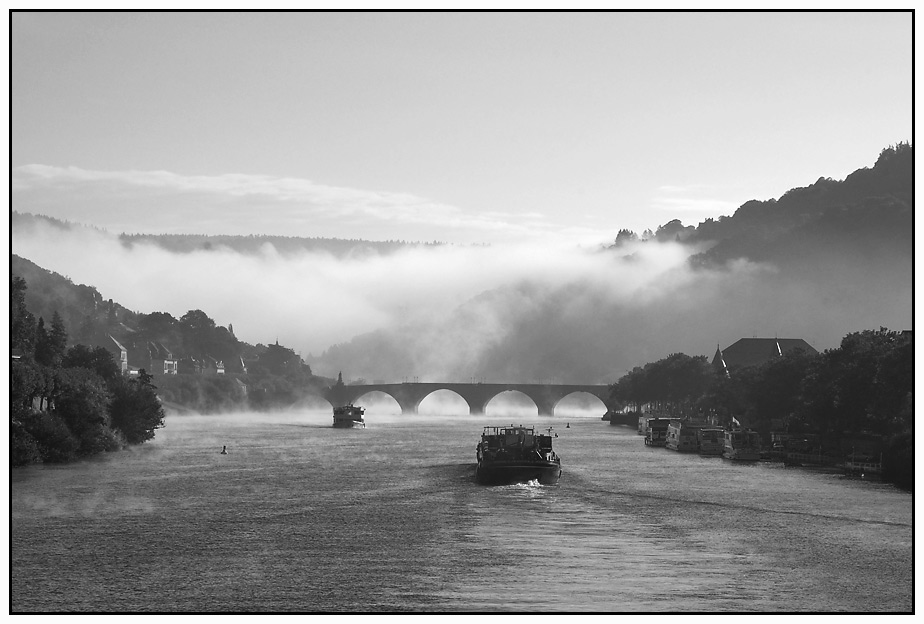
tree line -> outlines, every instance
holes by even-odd
[[[913,339],[901,333],[881,328],[851,333],[843,338],[839,347],[816,354],[794,351],[755,366],[730,370],[728,375],[712,367],[704,355],[692,357],[681,353],[632,369],[612,386],[611,395],[614,400],[638,412],[645,404],[665,415],[681,417],[713,416],[721,425],[730,426],[733,419],[758,431],[768,440],[770,431],[781,431],[793,434],[815,434],[830,449],[838,448],[842,439],[859,436],[878,436],[882,438],[884,470],[895,483],[913,487],[913,428],[914,350]]]
[[[14,275],[11,280],[11,349],[14,355],[10,383],[10,464],[16,466],[37,462],[64,462],[145,442],[153,438],[155,429],[164,425],[164,413],[150,375],[143,370],[135,377],[122,374],[109,351],[104,348],[77,344],[68,348],[67,331],[59,314],[55,313],[48,328],[42,316],[37,320],[25,306],[26,281]]]

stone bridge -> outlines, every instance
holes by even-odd
[[[391,383],[393,384],[336,385],[328,387],[322,396],[335,406],[356,402],[359,398],[368,393],[377,391],[387,394],[397,401],[403,414],[416,414],[421,401],[434,392],[441,390],[449,390],[460,396],[467,404],[471,415],[484,415],[486,406],[493,398],[507,391],[518,391],[530,398],[537,405],[539,416],[553,416],[556,405],[565,397],[574,393],[588,393],[600,399],[608,409],[616,409],[610,398],[610,385],[532,384],[469,383]]]

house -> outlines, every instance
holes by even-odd
[[[203,364],[197,359],[190,356],[186,356],[177,361],[177,369],[179,374],[201,374],[203,370]]]
[[[732,370],[757,366],[783,355],[801,350],[808,354],[817,354],[817,350],[802,339],[766,338],[743,338],[723,350],[718,346],[711,365],[721,374],[729,377]]]
[[[176,375],[178,371],[177,362],[172,353],[161,343],[150,342],[148,345],[148,351],[150,355],[150,374]]]
[[[119,367],[120,373],[124,374],[129,371],[128,358],[128,350],[117,340],[111,335],[111,334],[107,334],[101,345],[109,351],[113,355],[116,365]]]
[[[203,373],[224,375],[225,371],[223,362],[207,355],[202,359],[203,365],[201,372]]]
[[[248,390],[247,385],[238,378],[234,378],[241,396],[244,398],[246,398],[248,394]]]

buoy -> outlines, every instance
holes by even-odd
[[[223,446],[222,450],[220,454],[228,454],[226,448],[226,446]]]

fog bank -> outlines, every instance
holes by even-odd
[[[11,251],[49,270],[97,288],[101,294],[139,313],[167,312],[178,318],[191,309],[201,309],[220,325],[232,324],[237,338],[252,344],[278,342],[300,353],[318,374],[370,381],[475,381],[539,383],[610,383],[632,368],[677,352],[711,357],[717,347],[748,336],[804,338],[819,351],[836,346],[845,333],[883,326],[895,329],[911,327],[911,284],[875,266],[852,267],[849,257],[841,260],[842,269],[820,281],[811,270],[788,275],[772,265],[740,260],[714,270],[690,270],[686,259],[697,250],[675,243],[639,243],[615,251],[528,243],[472,247],[447,246],[406,249],[393,254],[337,258],[324,252],[281,256],[269,244],[258,254],[242,254],[226,248],[174,254],[150,243],[127,248],[113,235],[84,228],[61,229],[41,227],[14,233]]]

